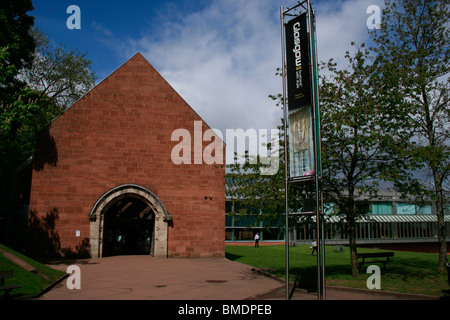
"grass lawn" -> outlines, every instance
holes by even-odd
[[[437,273],[438,254],[396,251],[393,262],[388,263],[385,270],[381,264],[377,264],[381,267],[381,290],[386,291],[439,296],[443,295],[442,291],[450,289],[447,278],[447,273]],[[257,248],[250,246],[226,246],[226,258],[256,267],[269,269],[270,273],[285,279],[285,245],[275,245],[273,246],[261,246]],[[325,255],[325,263],[326,285],[359,288],[367,289],[367,280],[370,275],[365,272],[370,263],[363,266],[359,277],[352,277],[351,272],[349,247],[344,247],[344,252],[335,252],[333,246],[326,246]],[[316,283],[317,263],[317,256],[311,256],[310,245],[298,245],[289,249],[289,269],[290,281],[296,282],[302,287],[314,287]],[[358,248],[358,253],[384,251],[374,249]]]
[[[25,270],[13,262],[6,258],[0,253],[0,270],[13,270],[14,274],[13,278],[5,279],[5,285],[17,285],[21,288],[10,291],[10,297],[17,299],[22,298],[20,299],[32,298],[65,274],[64,272],[52,269],[38,262],[28,258],[0,244],[0,248],[4,251],[13,253],[20,258],[34,267],[46,276],[49,280],[46,279],[36,273]],[[0,292],[0,301],[4,298],[3,292]]]

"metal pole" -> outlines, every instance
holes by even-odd
[[[326,288],[325,267],[325,225],[323,209],[324,208],[323,203],[323,195],[322,184],[320,184],[321,200],[321,207],[322,213],[321,217],[322,221],[321,220],[322,232],[322,245],[321,249],[322,265],[322,294],[323,300],[326,300]]]
[[[322,157],[320,156],[317,162],[320,169],[318,172],[318,178],[320,197],[320,204],[321,220],[320,220],[322,232],[321,243],[321,257],[322,287],[322,297],[325,301],[326,297],[326,291],[325,268],[325,229],[324,210],[323,197],[322,174]],[[314,41],[313,43],[316,57],[315,72],[317,83],[316,91],[317,115],[317,120],[316,122],[318,126],[318,138],[316,141],[320,155],[321,146],[320,123],[321,123],[320,110],[320,95],[318,89],[318,80],[317,57],[317,40],[315,24],[315,15],[313,10],[312,20],[313,22],[313,27],[311,31],[314,37]]]
[[[312,41],[311,33],[309,38],[310,44],[310,64],[313,75],[312,94],[314,150],[316,166],[315,174],[316,212],[316,236],[318,250],[317,251],[317,278],[318,299],[325,299],[325,270],[324,241],[323,212],[323,202],[321,180],[321,161],[318,156],[320,148],[317,144],[320,143],[320,134],[316,131],[320,129],[320,116],[318,113],[318,95],[317,88],[315,84],[317,73],[313,59],[313,53],[317,52],[316,40]],[[285,176],[285,229],[286,227],[285,242],[286,272],[286,299],[289,300],[289,218],[288,195],[289,176],[288,165],[288,147],[287,138],[288,122],[286,96],[286,68],[285,45],[285,38],[284,19],[288,12],[295,9],[300,6],[307,11],[308,17],[308,27],[310,33],[314,32],[315,38],[315,28],[312,28],[312,20],[310,0],[299,1],[297,5],[284,11],[282,6],[280,9],[282,48],[282,65],[283,95],[282,100],[283,106],[284,118]],[[303,6],[306,2],[307,6]]]
[[[321,253],[322,261],[321,261],[322,275],[322,296],[325,301],[326,297],[326,290],[325,267],[325,231],[324,208],[323,197],[322,174],[322,159],[321,155],[317,163],[320,167],[320,172],[318,172],[319,178],[319,188],[321,199],[321,212],[322,240],[321,249],[320,247]],[[317,100],[316,102],[318,106],[317,111],[317,124],[319,125],[318,132],[319,138],[316,142],[318,146],[318,151],[319,149],[321,153],[321,143],[320,126],[321,122],[320,111],[320,96],[318,88],[319,82],[318,76],[317,59],[317,37],[315,25],[315,14],[313,10],[313,24],[312,33],[314,37],[314,44],[316,59],[315,71],[317,79],[317,88],[316,96]]]
[[[315,50],[313,50],[313,45],[315,49],[315,40],[314,42],[312,33],[314,32],[312,18],[310,0],[307,1],[308,23],[308,27],[310,35],[309,39],[310,61],[309,60],[312,77],[312,97],[313,119],[313,129],[315,164],[315,187],[316,209],[316,238],[318,250],[317,251],[317,285],[318,299],[320,300],[324,299],[324,281],[323,262],[324,248],[323,243],[324,241],[322,223],[322,204],[320,182],[320,173],[321,167],[319,161],[319,155],[318,151],[319,149],[317,145],[319,138],[318,130],[319,130],[317,121],[319,120],[316,106],[318,102],[317,99],[317,92],[315,84],[316,70],[315,71],[314,56]]]
[[[280,8],[281,28],[282,54],[282,73],[283,95],[282,100],[284,119],[284,144],[285,152],[284,150],[285,172],[285,255],[286,277],[286,300],[289,300],[289,219],[288,196],[288,160],[287,153],[288,155],[287,136],[287,116],[286,93],[286,85],[285,80],[286,76],[285,59],[285,42],[284,19],[284,12],[283,7]]]

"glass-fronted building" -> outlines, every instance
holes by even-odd
[[[359,209],[366,213],[357,220],[356,231],[356,236],[358,244],[389,242],[432,242],[438,239],[437,221],[435,207],[432,202],[415,203],[411,200],[405,200],[395,188],[379,189],[377,191],[377,198],[372,199],[368,196],[362,196],[358,200]],[[227,194],[226,201],[226,243],[252,241],[254,236],[258,231],[262,242],[285,242],[284,212],[280,213],[279,223],[268,223],[263,220],[257,219],[257,213],[239,213],[239,200]],[[325,217],[325,238],[327,244],[344,244],[348,243],[347,223],[343,217],[334,215],[333,204],[329,203],[324,205]],[[315,216],[299,218],[289,234],[290,242],[295,243],[309,243],[316,238]],[[449,204],[447,203],[445,210],[445,221],[448,239],[450,242],[450,225]]]

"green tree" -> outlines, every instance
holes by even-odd
[[[77,50],[68,49],[61,45],[58,46],[51,42],[45,34],[33,28],[32,34],[36,44],[36,49],[33,55],[33,60],[31,66],[22,70],[20,75],[28,85],[32,89],[40,93],[38,98],[40,106],[46,109],[50,117],[54,117],[70,106],[92,89],[95,84],[96,78],[95,74],[92,70],[92,61],[86,58],[86,54],[82,53]]]
[[[33,18],[25,15],[26,8],[33,8],[24,5],[29,1],[9,1],[1,3],[0,22],[4,26],[0,31],[2,43],[0,74],[1,81],[0,88],[0,203],[0,219],[4,227],[5,218],[10,210],[6,205],[9,201],[11,184],[11,173],[22,163],[34,153],[36,134],[58,115],[92,89],[95,83],[95,74],[92,70],[92,63],[85,55],[75,50],[69,50],[62,46],[56,46],[42,33],[32,28]],[[3,30],[16,32],[16,36],[2,34]],[[32,21],[25,25],[23,21]],[[12,44],[11,40],[18,41]]]
[[[239,215],[251,214],[255,216],[257,222],[264,221],[264,225],[268,227],[285,227],[286,199],[285,147],[284,130],[284,119],[281,119],[281,123],[278,127],[278,136],[267,138],[270,142],[261,144],[268,148],[270,161],[259,155],[250,155],[247,150],[244,155],[239,155],[235,153],[235,163],[227,165],[228,192],[235,200],[238,204],[238,209],[230,214]],[[309,210],[313,210],[310,206],[311,200],[314,196],[314,188],[304,188],[294,185],[289,185],[287,192],[288,197],[287,202],[289,212],[294,212],[305,211],[305,205],[307,205]],[[289,219],[289,226],[291,230],[296,226],[303,223],[309,223],[309,217],[290,216]],[[273,100],[277,101],[276,106],[278,107],[282,105],[282,94],[268,96]]]
[[[4,135],[13,135],[17,133],[20,127],[20,123],[36,109],[34,104],[27,105],[31,98],[34,100],[33,94],[26,85],[19,75],[22,70],[30,66],[33,60],[33,55],[35,48],[35,41],[31,33],[34,22],[34,18],[27,13],[33,9],[31,0],[23,0],[17,1],[11,0],[1,1],[0,8],[0,112],[0,133],[5,139]]]
[[[364,207],[359,205],[358,198],[364,194],[376,195],[374,186],[378,183],[381,168],[390,162],[390,156],[386,151],[386,147],[392,139],[400,140],[395,129],[397,124],[395,118],[382,116],[383,105],[379,98],[379,92],[374,71],[374,65],[369,62],[369,51],[361,44],[352,56],[347,50],[345,57],[348,61],[348,67],[339,69],[334,61],[330,60],[327,64],[322,64],[323,73],[320,78],[321,119],[323,182],[324,199],[328,202],[333,203],[335,212],[346,220],[351,256],[352,273],[355,277],[359,274],[357,258],[356,235],[356,219],[366,213]]]
[[[378,84],[374,66],[369,63],[369,51],[362,45],[357,48],[352,56],[348,51],[345,56],[348,61],[347,68],[340,70],[332,59],[321,67],[328,72],[323,72],[320,81],[322,154],[322,183],[325,200],[334,204],[334,211],[347,221],[353,275],[359,275],[357,259],[356,238],[356,219],[365,213],[357,200],[358,196],[369,193],[375,197],[374,188],[380,175],[380,171],[390,160],[390,155],[385,151],[391,140],[401,141],[402,140],[395,128],[399,124],[395,117],[382,117],[384,104],[379,98]],[[260,219],[268,219],[274,221],[285,211],[285,193],[284,127],[282,122],[280,146],[280,164],[278,174],[271,176],[260,176],[261,163],[252,164],[247,163],[242,166],[234,165],[230,166],[232,172],[240,181],[235,190],[235,196],[247,207],[257,208],[256,212],[261,212]],[[312,199],[315,199],[315,188],[308,188],[303,185],[288,185],[288,202],[289,212],[302,211],[315,211]],[[290,217],[290,227],[303,223],[308,223],[308,217]],[[281,99],[279,95],[270,97],[275,100]]]
[[[384,92],[386,115],[395,115],[401,122],[400,129],[409,133],[409,139],[402,144],[391,144],[391,153],[397,169],[388,171],[385,178],[395,181],[397,185],[407,192],[420,196],[429,195],[435,202],[438,222],[439,256],[438,268],[443,271],[447,259],[446,236],[444,218],[444,207],[447,200],[444,187],[449,182],[450,162],[450,114],[448,89],[450,84],[449,69],[449,3],[445,0],[404,0],[396,1],[386,0],[382,18],[381,29],[371,32],[374,43],[379,80]],[[423,183],[427,176],[431,177],[431,187]],[[420,177],[412,173],[423,173]]]
[[[31,155],[34,150],[35,135],[54,118],[92,89],[95,83],[95,74],[92,70],[92,61],[87,59],[85,55],[75,50],[69,50],[63,47],[51,44],[47,36],[35,30],[29,30],[36,44],[31,63],[22,68],[15,76],[23,85],[10,94],[8,98],[2,101],[2,106],[0,110],[0,134],[2,138],[0,145],[0,151],[3,162],[2,166],[6,174]]]
[[[34,23],[34,18],[27,13],[33,9],[32,0],[5,0],[0,2],[0,103],[5,106],[13,101],[13,94],[18,90],[23,87],[23,82],[16,78],[19,71],[31,63],[33,54],[35,47],[34,40],[29,32]]]
[[[250,155],[247,149],[243,155],[235,154],[234,163],[227,165],[227,177],[231,186],[228,191],[231,196],[239,203],[239,210],[230,214],[254,214],[257,221],[264,221],[275,224],[279,223],[281,215],[285,212],[285,186],[284,147],[284,125],[278,127],[280,133],[278,137],[268,138],[266,139],[279,139],[276,141],[271,141],[264,145],[270,152],[274,151],[272,161],[276,161],[276,170],[267,175],[263,174],[264,170],[268,170],[274,163],[264,164],[267,162],[258,155]]]
[[[34,99],[33,94],[26,87],[25,83],[19,79],[18,74],[21,69],[30,65],[35,47],[34,39],[29,32],[34,23],[34,18],[27,13],[33,9],[31,0],[5,0],[0,2],[0,200],[2,204],[0,208],[0,229],[5,226],[6,206],[9,194],[10,174],[15,163],[23,160],[21,150],[24,143],[15,135],[18,133],[21,121],[35,111],[36,105],[28,103]]]

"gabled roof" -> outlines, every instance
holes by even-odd
[[[163,83],[167,86],[183,101],[186,106],[190,108],[195,115],[200,119],[210,128],[211,128],[195,110],[184,100],[181,96],[162,76],[143,56],[139,51],[136,54],[117,68],[110,74],[108,76],[98,83],[88,92],[82,97],[67,108],[60,114],[53,119],[47,126],[56,120],[65,113],[73,108],[82,100],[94,92],[105,83],[110,79],[114,77],[120,70],[126,67],[135,63],[142,63],[147,66],[146,70],[143,69],[144,73],[146,71],[154,78],[158,78],[158,83]]]

